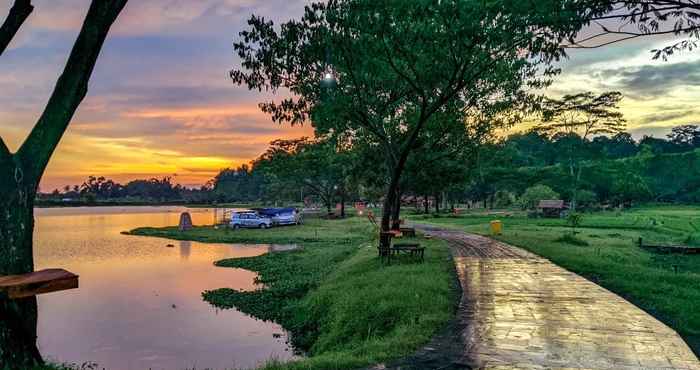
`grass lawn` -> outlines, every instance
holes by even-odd
[[[242,268],[258,272],[265,289],[249,292],[221,289],[204,292],[203,297],[212,304],[224,308],[233,307],[259,318],[277,322],[291,332],[294,346],[305,352],[306,357],[290,363],[278,363],[272,360],[262,368],[269,369],[352,369],[408,355],[425,342],[452,317],[458,296],[453,286],[453,266],[446,243],[438,240],[419,240],[427,248],[425,263],[419,264],[406,261],[388,266],[381,265],[377,257],[375,231],[365,218],[356,217],[342,220],[308,220],[303,226],[274,228],[266,230],[244,230],[230,231],[202,226],[182,233],[175,228],[144,228],[133,230],[133,234],[211,242],[300,243],[302,250],[270,254],[257,257],[216,261],[217,266]]]
[[[497,218],[503,222],[504,232],[498,239],[534,252],[569,270],[577,273],[624,297],[675,329],[688,343],[696,354],[700,353],[700,255],[656,254],[639,248],[636,243],[640,235],[648,243],[698,245],[700,241],[700,207],[680,206],[646,206],[627,211],[585,214],[573,244],[567,235],[571,232],[565,221],[558,219],[531,219],[515,211],[512,216],[498,215],[470,215],[434,217],[421,215],[409,216],[414,222],[439,225],[463,230],[474,233],[488,235],[488,222]]]

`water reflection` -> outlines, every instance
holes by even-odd
[[[189,241],[181,241],[179,242],[180,248],[180,256],[182,260],[186,260],[190,258],[189,257],[191,252],[191,242]]]
[[[39,296],[39,347],[44,357],[64,362],[93,361],[108,369],[161,369],[250,367],[271,357],[286,359],[291,357],[283,336],[274,339],[273,334],[284,333],[278,325],[256,320],[235,310],[218,311],[200,298],[203,290],[227,287],[242,290],[256,289],[254,273],[246,270],[214,267],[212,262],[224,258],[253,256],[265,253],[272,247],[268,245],[236,245],[175,242],[163,239],[121,235],[121,231],[140,226],[177,225],[181,207],[136,207],[128,208],[37,209],[35,240],[35,257],[37,269],[52,267],[65,268],[80,275],[80,289]],[[212,216],[208,210],[190,210],[195,224],[210,223]]]

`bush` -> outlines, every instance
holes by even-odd
[[[580,225],[582,221],[583,217],[580,213],[575,212],[571,212],[567,215],[566,219],[566,223],[570,226],[572,231],[572,235],[576,234],[576,230]]]
[[[520,198],[519,202],[520,206],[524,209],[535,209],[541,200],[559,199],[560,195],[549,187],[545,185],[540,184],[527,188]]]
[[[566,233],[554,241],[558,242],[579,246],[588,246],[589,244],[588,242],[584,240],[579,238],[572,234]]]
[[[496,208],[506,208],[511,206],[516,203],[516,198],[514,194],[508,191],[500,190],[494,194],[494,204]]]
[[[585,209],[589,208],[593,206],[598,202],[597,195],[593,191],[587,190],[579,190],[576,195],[576,199],[577,207]]]

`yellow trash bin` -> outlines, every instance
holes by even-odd
[[[490,222],[490,226],[491,234],[494,235],[501,235],[502,231],[502,222],[499,220],[494,220]]]

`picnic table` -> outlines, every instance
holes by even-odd
[[[394,234],[389,232],[380,232],[380,236],[384,236],[389,238],[389,247],[382,247],[381,244],[377,247],[379,256],[382,263],[386,259],[387,264],[391,264],[391,259],[397,257],[402,254],[409,255],[414,259],[418,259],[422,263],[424,260],[425,247],[421,247],[419,243],[391,243]]]

